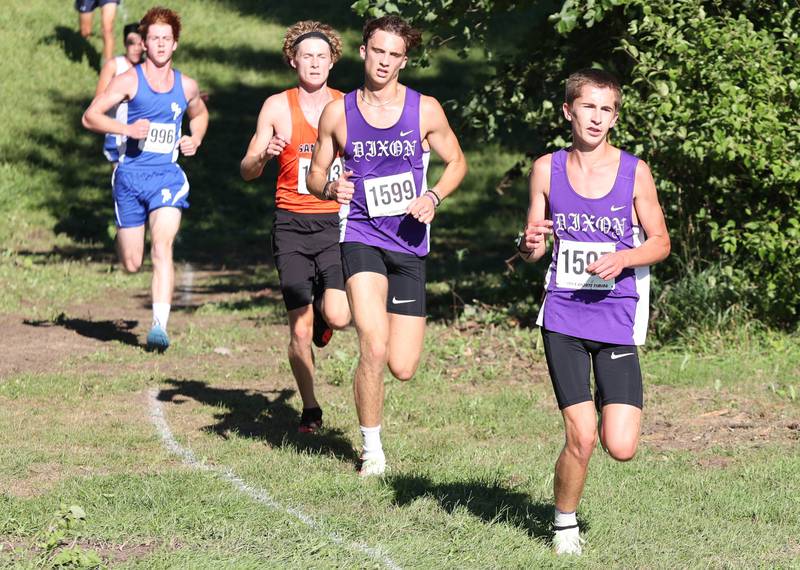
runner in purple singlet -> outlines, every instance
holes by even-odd
[[[546,294],[539,317],[550,376],[565,425],[566,441],[555,467],[554,492],[555,496],[554,547],[557,554],[581,554],[581,539],[575,513],[584,487],[588,464],[598,438],[597,410],[601,412],[599,435],[603,447],[616,461],[632,460],[638,446],[642,404],[642,381],[636,345],[643,344],[647,326],[649,275],[647,267],[668,257],[670,241],[652,176],[646,163],[608,143],[606,136],[617,120],[621,97],[621,86],[611,74],[592,68],[573,73],[567,80],[563,114],[571,124],[572,147],[540,157],[534,162],[530,179],[530,205],[525,235],[519,247],[522,258],[533,262],[546,254],[546,235],[553,234],[553,256],[545,278]],[[595,394],[590,388],[590,367],[595,371]]]
[[[360,53],[365,63],[365,86],[347,94],[344,99],[330,102],[323,111],[307,184],[310,191],[321,198],[341,203],[340,243],[348,297],[360,343],[360,358],[354,381],[354,396],[364,442],[359,471],[362,476],[382,475],[387,467],[380,437],[384,395],[383,374],[386,364],[397,379],[409,380],[416,371],[422,351],[425,326],[425,258],[428,253],[430,224],[441,201],[458,187],[468,168],[459,144],[438,101],[400,84],[397,77],[408,61],[407,52],[419,43],[421,34],[398,16],[386,16],[366,23]],[[428,190],[425,178],[429,147],[446,163],[438,183]],[[327,171],[339,151],[345,156],[344,174],[337,180],[328,182]]]

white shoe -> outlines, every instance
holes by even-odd
[[[363,477],[376,476],[383,476],[387,468],[385,456],[381,455],[379,456],[369,457],[367,458],[363,457],[360,459],[359,476]]]
[[[585,541],[580,535],[578,526],[576,527],[555,531],[553,541],[554,550],[556,555],[573,555],[578,556],[582,554],[582,547]]]

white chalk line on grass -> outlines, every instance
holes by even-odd
[[[176,441],[166,420],[162,405],[158,398],[158,390],[152,389],[148,393],[150,419],[156,428],[167,450],[180,457],[186,465],[198,470],[210,472],[229,482],[240,491],[262,504],[274,510],[289,514],[314,530],[324,535],[335,543],[360,552],[394,570],[402,570],[399,565],[383,553],[381,548],[375,548],[359,542],[350,542],[333,532],[328,531],[312,518],[298,509],[284,505],[274,499],[265,491],[248,484],[230,469],[225,467],[209,465],[199,461],[191,450],[182,446]]]

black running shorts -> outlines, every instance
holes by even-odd
[[[560,409],[579,403],[593,400],[590,383],[590,368],[593,368],[596,388],[595,401],[599,408],[609,404],[628,404],[642,409],[643,403],[642,378],[637,348],[633,345],[611,344],[577,338],[541,328],[548,368],[558,404]]]
[[[426,313],[426,270],[425,259],[412,254],[392,251],[377,247],[355,242],[347,242],[340,244],[345,281],[355,274],[362,272],[373,272],[386,276],[388,280],[387,313],[424,317]]]
[[[344,290],[344,282],[339,245],[338,214],[304,214],[278,209],[275,214],[272,235],[272,245],[273,255],[279,275],[284,302],[287,310],[292,310],[311,304],[314,294],[320,294],[327,289]]]

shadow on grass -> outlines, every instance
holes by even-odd
[[[93,69],[99,73],[101,66],[101,55],[87,39],[80,35],[77,30],[63,26],[56,26],[52,34],[42,39],[42,43],[49,44],[61,44],[66,56],[73,62],[79,63],[85,58]]]
[[[175,388],[160,390],[158,397],[160,401],[180,404],[188,398],[200,403],[225,410],[214,414],[215,423],[202,429],[226,439],[232,434],[253,439],[265,441],[274,447],[290,447],[299,452],[308,452],[320,455],[332,455],[341,461],[355,463],[357,456],[350,442],[339,429],[325,428],[315,434],[303,434],[296,432],[301,415],[287,402],[296,392],[291,389],[263,391],[235,388],[218,388],[201,381],[171,379],[166,382]]]
[[[388,478],[395,491],[394,503],[400,506],[406,505],[421,497],[429,497],[435,499],[446,512],[452,513],[461,507],[487,523],[500,523],[516,527],[523,530],[533,538],[549,541],[552,536],[551,525],[553,514],[553,504],[531,501],[528,495],[506,489],[498,484],[477,480],[448,483],[434,483],[426,477],[414,476],[401,476]]]
[[[138,325],[138,321],[134,320],[96,321],[68,317],[62,313],[52,320],[24,320],[23,323],[29,326],[42,327],[60,326],[68,330],[72,330],[82,336],[106,342],[111,342],[115,341],[132,346],[139,347],[138,337],[130,331]]]

